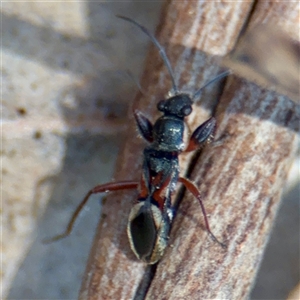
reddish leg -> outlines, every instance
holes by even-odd
[[[194,183],[193,183],[188,179],[181,177],[179,178],[179,182],[181,182],[198,200],[200,204],[202,211],[204,217],[205,223],[206,228],[212,239],[220,245],[221,245],[222,248],[226,248],[226,245],[220,242],[211,231],[210,228],[205,209],[204,205],[202,201],[200,193],[198,189],[195,185]]]
[[[118,182],[112,182],[96,186],[88,192],[84,198],[78,206],[74,212],[66,228],[65,232],[52,238],[44,240],[43,243],[50,243],[59,240],[68,236],[72,232],[74,225],[75,222],[79,214],[87,202],[89,198],[92,194],[95,194],[105,192],[122,190],[127,189],[136,189],[138,186],[139,182],[133,181],[122,181]]]

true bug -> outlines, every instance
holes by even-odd
[[[192,110],[193,99],[199,96],[204,87],[228,75],[229,71],[222,73],[195,92],[193,96],[179,92],[174,78],[172,68],[164,50],[153,35],[144,27],[132,19],[122,16],[117,16],[135,25],[147,35],[158,49],[171,77],[174,96],[159,102],[156,107],[162,114],[153,125],[139,110],[134,110],[134,116],[139,130],[142,136],[149,144],[143,151],[142,173],[140,181],[128,181],[112,182],[99,185],[90,190],[74,212],[64,233],[47,241],[54,241],[67,236],[71,233],[76,218],[92,194],[128,189],[139,189],[139,196],[129,215],[127,230],[130,245],[137,258],[149,264],[153,264],[159,261],[162,256],[167,245],[172,222],[175,214],[171,199],[178,182],[182,183],[199,201],[205,221],[206,229],[214,241],[225,247],[214,235],[211,231],[203,203],[198,189],[192,181],[179,176],[179,168],[178,155],[183,151],[187,152],[199,149],[203,144],[212,140],[216,127],[216,120],[212,117],[198,127],[191,136],[187,148],[183,140],[184,128],[184,118],[191,114]]]

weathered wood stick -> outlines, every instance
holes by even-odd
[[[217,117],[218,125],[215,141],[203,150],[195,166],[191,177],[199,187],[209,216],[211,228],[215,234],[227,243],[228,249],[224,250],[211,241],[204,228],[203,218],[198,202],[189,195],[183,201],[171,232],[170,245],[157,268],[146,266],[135,259],[130,249],[126,234],[126,224],[132,200],[137,196],[136,192],[119,192],[108,196],[105,202],[84,278],[79,299],[244,299],[249,293],[278,207],[282,189],[290,163],[295,154],[297,139],[299,108],[290,100],[235,77],[230,77],[219,102],[220,91],[216,86],[207,88],[203,95],[201,104],[189,120],[188,126],[193,129],[213,113]],[[219,72],[219,67],[213,64],[212,55],[226,55],[234,46],[251,9],[252,2],[229,2],[224,3],[193,1],[169,1],[164,7],[157,36],[165,48],[176,74],[178,85],[185,91],[193,92]],[[156,103],[165,97],[170,86],[170,78],[153,46],[147,58],[142,84],[147,96],[137,95],[134,105],[153,119],[157,118]],[[140,179],[142,150],[145,144],[138,138],[133,118],[130,113],[128,137],[118,159],[115,180]],[[295,4],[274,3],[265,8],[263,4],[257,4],[252,16],[256,20],[270,14],[281,5],[284,11],[295,9]],[[182,160],[184,173],[190,161],[188,157]]]

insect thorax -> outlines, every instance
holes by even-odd
[[[172,152],[180,152],[184,149],[185,145],[183,140],[184,128],[184,124],[183,120],[174,116],[163,116],[158,119],[154,125],[153,132],[153,139],[154,137],[153,146],[157,149]]]

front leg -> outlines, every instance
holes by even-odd
[[[204,143],[208,143],[212,141],[214,137],[214,134],[216,130],[216,118],[212,117],[206,121],[198,127],[195,130],[190,138],[190,140],[185,152],[188,152],[193,151],[200,148]]]
[[[148,120],[148,118],[143,115],[139,110],[134,110],[134,115],[139,131],[143,137],[145,139],[149,142],[151,143],[153,140],[153,127],[152,123]]]

